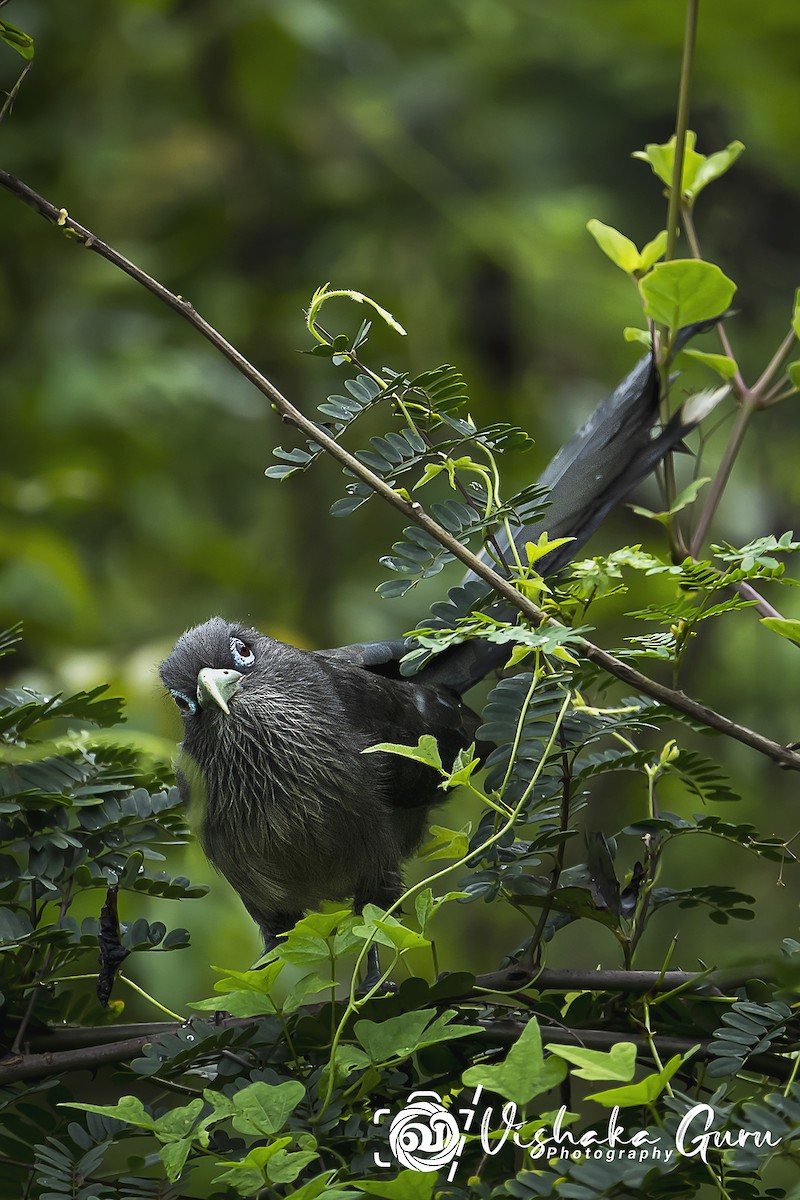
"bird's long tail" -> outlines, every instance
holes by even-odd
[[[534,500],[535,517],[514,532],[514,542],[521,551],[527,542],[535,542],[545,530],[551,539],[570,536],[572,540],[552,552],[538,565],[544,575],[551,575],[571,560],[605,519],[612,507],[653,471],[662,460],[699,422],[699,416],[679,410],[655,437],[652,430],[659,418],[659,378],[652,353],[642,360],[595,410],[585,423],[557,453],[542,473],[537,484],[548,492],[545,515]],[[506,660],[509,648],[475,639],[452,648],[428,661],[417,677],[431,683],[441,683],[462,694]],[[490,594],[486,585],[471,572],[458,588],[451,590],[449,601],[434,605],[434,620],[446,624]],[[718,318],[681,329],[675,339],[675,353],[692,337],[714,326]],[[509,545],[500,540],[500,549],[506,551]],[[500,605],[497,612],[507,615]]]

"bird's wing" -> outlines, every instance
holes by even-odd
[[[330,649],[317,650],[315,654],[332,661],[361,667],[380,675],[392,677],[399,677],[398,661],[413,647],[413,641],[409,639],[388,639],[371,643],[358,643]]]

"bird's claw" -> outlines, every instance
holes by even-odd
[[[381,976],[371,977],[369,973],[362,982],[358,984],[355,990],[356,997],[363,998],[376,988],[378,989],[375,993],[376,996],[395,994],[398,990],[397,985],[388,979],[382,980]]]

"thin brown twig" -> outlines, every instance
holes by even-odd
[[[706,494],[704,503],[692,535],[690,551],[693,558],[698,558],[711,523],[721,500],[750,422],[757,408],[757,404],[749,390],[741,400],[734,424],[717,470]]]
[[[54,945],[50,945],[47,950],[36,980],[33,985],[26,1008],[16,1033],[11,1049],[11,1054],[19,1054],[38,999],[40,994],[40,989],[50,970],[55,951]],[[57,929],[68,911],[71,898],[74,879],[70,878],[60,902],[59,912],[56,922]],[[36,928],[37,921],[35,919],[32,926]]]
[[[59,209],[10,173],[0,170],[0,185],[85,246],[132,278],[178,314],[209,342],[247,379],[266,397],[278,412],[403,515],[431,534],[444,548],[521,613],[535,628],[545,625],[561,629],[560,623],[549,617],[515,587],[513,582],[501,576],[430,517],[420,505],[389,485],[344,448],[325,430],[310,420],[182,297],[175,294],[70,217],[65,209]],[[574,643],[579,652],[597,667],[661,704],[746,745],[785,768],[800,771],[800,755],[760,733],[741,725],[722,714],[674,689],[655,681],[582,637]]]
[[[561,752],[562,769],[559,832],[563,835],[556,850],[548,884],[548,890],[537,923],[526,950],[519,962],[520,967],[528,967],[541,960],[540,945],[552,907],[564,865],[566,846],[566,834],[569,828],[571,805],[572,766],[567,749],[566,736],[562,724],[558,735]]]
[[[691,557],[696,561],[719,503],[752,413],[745,419],[740,417],[745,406],[766,407],[769,401],[768,384],[794,342],[794,332],[789,332],[752,389],[748,387],[737,364],[732,384],[740,406],[739,415],[730,436],[720,467],[726,470],[725,478],[718,483],[714,479],[713,490],[707,497],[691,540]],[[782,614],[772,605],[748,582],[742,581],[731,586],[746,599],[755,601],[754,608],[763,617],[783,619]],[[693,257],[702,262],[702,253],[690,208],[684,204],[682,211],[682,219]],[[735,357],[722,320],[716,326],[724,352],[735,362]]]
[[[0,125],[3,122],[11,111],[14,102],[24,80],[33,66],[33,61],[29,60],[26,64],[16,82],[8,93],[6,99],[0,112]]]

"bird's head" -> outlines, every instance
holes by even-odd
[[[187,728],[217,720],[220,714],[229,715],[243,696],[262,682],[267,667],[266,658],[272,641],[254,629],[216,617],[185,632],[160,667],[160,676],[184,718]]]
[[[299,806],[308,813],[335,774],[318,768],[319,763],[329,762],[340,749],[341,735],[322,682],[318,678],[314,655],[273,639],[250,627],[215,617],[183,633],[160,667],[160,678],[183,715],[184,733],[179,761],[180,774],[192,792],[205,797],[215,812],[263,814],[263,797],[287,799],[293,812]],[[277,829],[281,827],[273,812],[270,819]],[[246,854],[246,848],[237,845],[236,854]],[[217,828],[215,845],[221,836]]]

